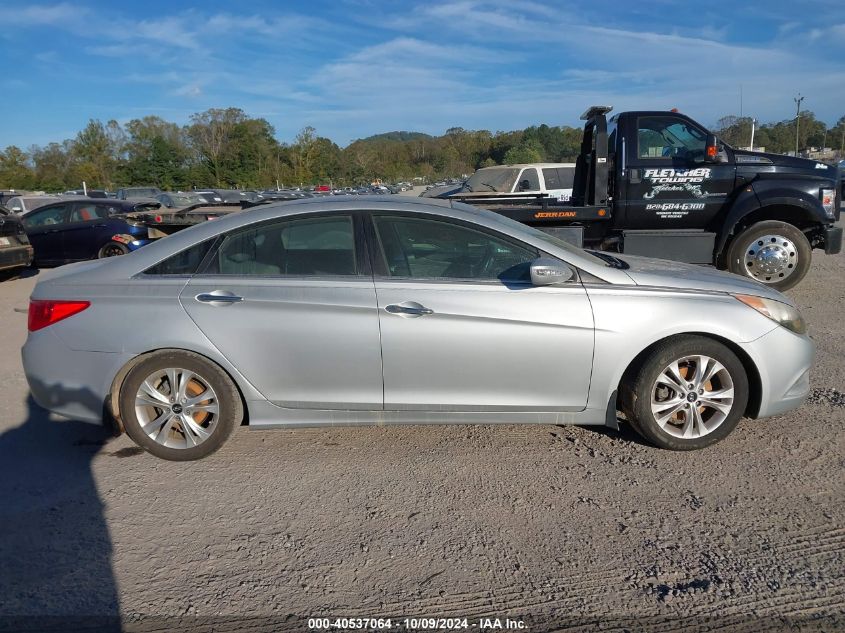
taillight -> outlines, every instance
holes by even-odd
[[[28,315],[28,331],[33,332],[39,330],[85,310],[90,306],[90,302],[86,301],[39,300],[30,300]]]

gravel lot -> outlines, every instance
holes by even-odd
[[[94,425],[52,417],[29,401],[18,350],[25,339],[27,298],[37,276],[0,283],[0,310],[4,325],[0,353],[0,629],[164,631],[180,626],[193,630],[307,630],[306,617],[385,617],[414,616],[467,617],[470,630],[486,616],[520,620],[528,631],[556,629],[645,630],[845,630],[845,350],[845,256],[817,255],[809,277],[790,293],[801,306],[820,347],[810,402],[792,414],[761,421],[744,421],[726,441],[699,453],[670,453],[642,444],[632,432],[549,426],[380,427],[266,431],[237,430],[219,453],[196,463],[167,463],[139,451],[126,436],[114,438]]]

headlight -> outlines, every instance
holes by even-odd
[[[770,299],[763,298],[755,296],[737,294],[733,297],[784,327],[798,334],[805,334],[807,330],[806,325],[799,311],[795,308],[785,303]]]
[[[835,218],[836,196],[836,189],[821,189],[820,195],[823,207],[826,214],[829,218]]]

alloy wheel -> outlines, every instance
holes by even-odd
[[[191,370],[176,368],[167,368],[156,371],[145,378],[135,395],[135,410],[138,422],[143,432],[160,445],[170,448],[183,449],[196,447],[211,437],[219,418],[219,406],[217,394],[206,379]]]
[[[685,439],[699,438],[711,433],[722,424],[731,411],[734,401],[734,382],[726,367],[718,361],[704,354],[682,357],[666,366],[655,381],[651,391],[651,410],[658,425],[663,431],[674,437]]]

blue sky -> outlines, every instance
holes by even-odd
[[[360,0],[293,2],[208,0],[194,4],[175,1],[116,2],[101,0],[49,3],[0,0],[0,39],[4,94],[0,111],[0,146],[41,144],[71,138],[92,118],[124,122],[152,113],[183,125],[193,113],[212,107],[238,107],[272,122],[280,140],[289,142],[307,124],[342,145],[356,138],[393,130],[412,130],[438,134],[455,125],[470,129],[510,130],[541,123],[577,125],[580,113],[592,104],[613,104],[617,110],[679,108],[709,126],[725,114],[741,112],[768,122],[794,117],[794,95],[805,95],[804,107],[832,125],[845,113],[845,16],[842,0],[685,1],[681,0],[623,1],[452,0],[411,2]]]

